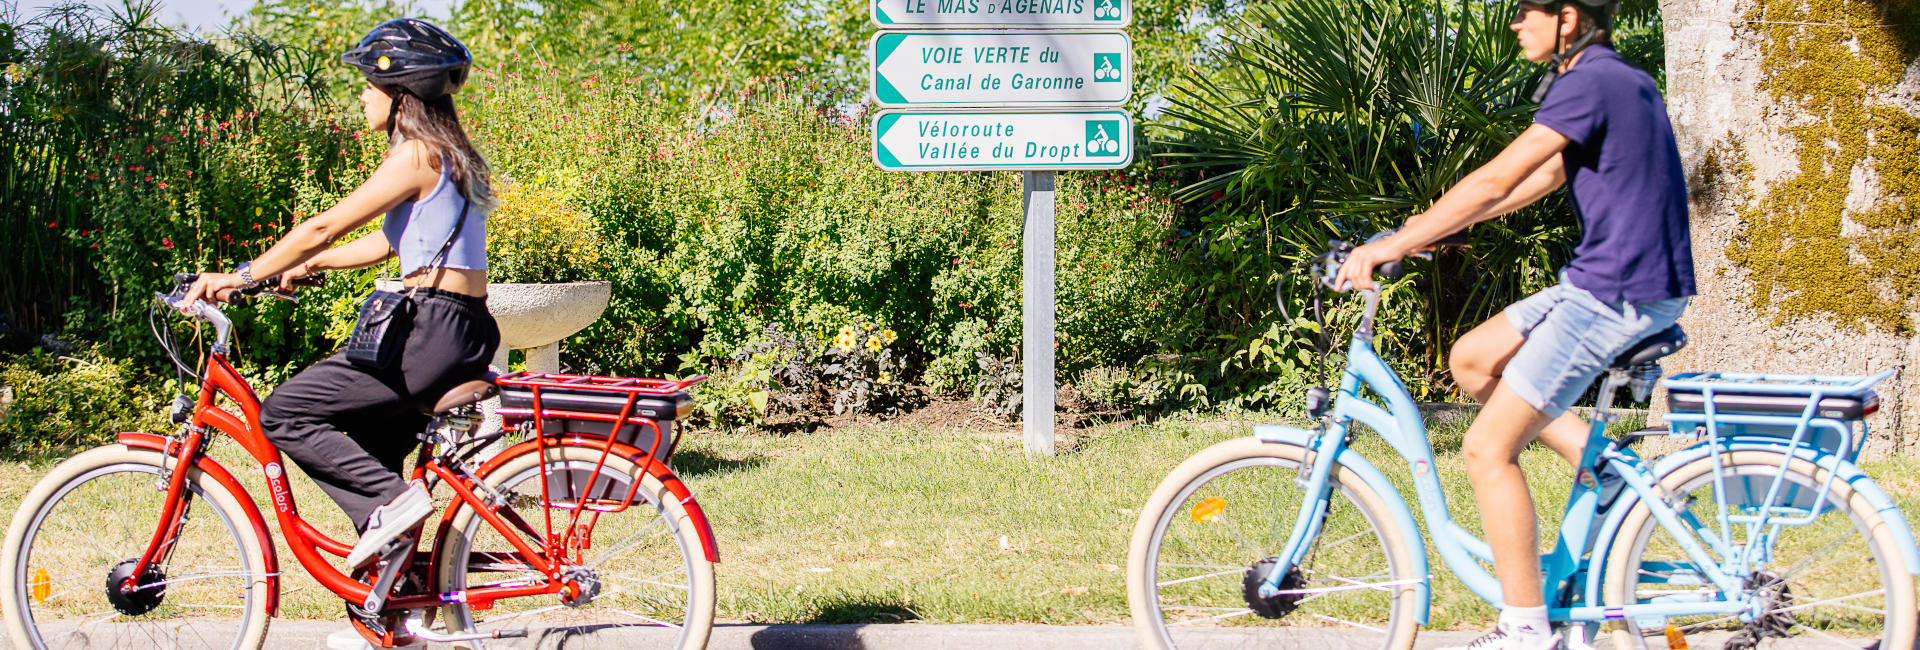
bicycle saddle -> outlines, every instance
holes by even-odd
[[[1686,346],[1687,338],[1681,327],[1675,324],[1630,346],[1616,357],[1610,365],[1611,369],[1623,370],[1638,365],[1652,362],[1679,351]]]
[[[459,407],[464,406],[487,399],[499,392],[495,380],[498,374],[490,371],[481,379],[471,380],[458,385],[436,401],[428,415],[440,415]]]

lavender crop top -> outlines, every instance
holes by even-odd
[[[401,263],[401,276],[405,277],[426,266],[445,244],[455,222],[468,202],[460,193],[451,176],[451,165],[443,161],[441,177],[431,193],[425,199],[400,203],[386,213],[382,231]],[[466,211],[466,222],[440,266],[458,269],[485,270],[487,266],[485,225],[488,214],[485,209],[475,208]]]

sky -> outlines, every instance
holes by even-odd
[[[232,17],[245,13],[257,0],[161,0],[160,18],[163,23],[185,26],[195,31],[206,29],[217,29],[226,25]],[[59,4],[64,0],[0,0],[0,5],[16,4],[22,17],[29,17],[50,6]],[[427,15],[444,17],[455,0],[416,0],[415,4],[425,8]],[[83,0],[88,4],[106,8],[119,8],[122,4],[121,0]]]

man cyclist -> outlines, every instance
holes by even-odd
[[[1372,287],[1371,271],[1477,222],[1503,216],[1567,184],[1584,231],[1573,260],[1560,272],[1560,283],[1516,303],[1457,340],[1448,363],[1460,387],[1484,405],[1463,441],[1463,453],[1505,600],[1496,629],[1465,646],[1473,650],[1544,650],[1557,644],[1544,602],[1533,502],[1517,459],[1521,448],[1537,437],[1567,460],[1577,464],[1587,437],[1587,424],[1566,411],[1621,350],[1674,324],[1694,291],[1684,173],[1663,101],[1651,77],[1623,61],[1608,41],[1618,0],[1520,1],[1511,25],[1528,60],[1551,63],[1534,100],[1541,102],[1534,123],[1504,149],[1392,235],[1353,250],[1335,282],[1361,289]]]

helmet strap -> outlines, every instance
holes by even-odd
[[[1564,64],[1597,40],[1601,30],[1591,26],[1571,43],[1562,48],[1563,40],[1561,29],[1564,25],[1564,13],[1556,10],[1555,52],[1550,61],[1548,69],[1537,86],[1532,97],[1533,103],[1537,104],[1542,102],[1550,88],[1563,71]],[[1563,5],[1556,5],[1556,9]]]

